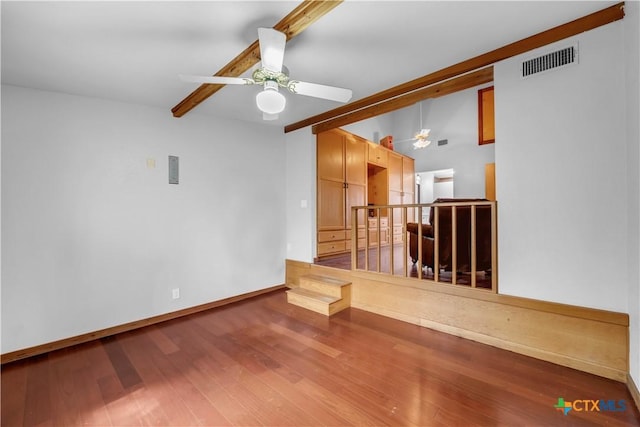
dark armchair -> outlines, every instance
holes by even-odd
[[[456,206],[456,272],[471,272],[471,206]],[[491,270],[491,205],[476,206],[476,271],[483,271],[487,272]],[[439,262],[441,268],[448,272],[453,269],[452,242],[452,206],[438,206]],[[422,265],[434,268],[434,237],[435,213],[436,209],[432,207],[430,214],[430,224],[422,224]],[[412,261],[416,263],[418,259],[418,223],[407,223],[407,230],[409,234],[409,250]],[[433,204],[456,202],[471,202],[486,201],[486,199],[436,199]]]

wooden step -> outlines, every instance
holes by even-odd
[[[343,280],[317,275],[310,274],[312,275],[305,275],[300,277],[300,288],[339,298],[350,300],[350,292],[351,283]]]
[[[294,288],[287,291],[287,301],[292,304],[311,310],[315,312],[329,316],[338,312],[350,306],[350,298],[346,299],[328,295],[300,287],[301,288]]]

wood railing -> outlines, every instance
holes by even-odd
[[[351,241],[351,256],[352,270],[369,271],[397,276],[412,277],[445,284],[464,286],[497,292],[497,207],[495,201],[462,201],[425,204],[359,206],[352,208]],[[422,217],[428,213],[432,224]]]

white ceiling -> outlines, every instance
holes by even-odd
[[[1,83],[164,108],[170,116],[171,108],[198,86],[179,81],[178,74],[213,75],[257,38],[257,27],[272,26],[296,7],[299,2],[265,1],[254,2],[232,1],[55,2],[1,1]],[[287,44],[285,63],[294,79],[353,89],[356,100],[609,6],[615,2],[593,1],[492,2],[478,1],[345,1]],[[254,100],[260,86],[227,86],[187,114],[205,114],[263,122]],[[338,103],[286,93],[287,108],[277,121],[263,123],[283,126],[336,107]]]

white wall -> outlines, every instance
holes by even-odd
[[[485,164],[494,162],[494,144],[478,145],[478,107],[477,92],[480,88],[490,86],[486,84],[442,97],[422,101],[422,126],[431,130],[429,139],[433,144],[423,149],[414,149],[411,141],[395,143],[395,150],[415,159],[415,172],[422,172],[453,168],[455,172],[454,183],[454,196],[460,198],[485,198]],[[415,105],[393,112],[393,131],[395,141],[409,140],[420,128],[419,106]],[[448,145],[438,147],[437,140],[448,139]]]
[[[164,110],[14,87],[2,86],[2,352],[8,352],[284,283],[285,233],[285,141],[280,129],[207,117],[193,112],[179,120]],[[180,156],[180,185],[167,184],[167,155]],[[180,287],[181,299],[171,300],[171,289]],[[156,159],[156,168],[147,168],[147,159]]]
[[[392,114],[384,114],[341,127],[342,129],[375,143],[379,143],[380,139],[388,135],[393,135]]]
[[[421,172],[416,174],[420,176],[420,203],[430,203],[436,198],[434,195],[434,190],[435,172]],[[416,198],[416,204],[418,201],[416,196]]]
[[[635,1],[625,3],[624,33],[625,39],[625,52],[628,56],[626,71],[626,123],[628,155],[627,160],[628,204],[628,270],[629,290],[628,295],[630,319],[630,373],[636,386],[640,386],[640,123],[638,119],[640,115],[640,89],[638,76],[640,75],[640,2]]]
[[[286,209],[286,228],[287,258],[305,262],[313,262],[316,252],[316,150],[315,137],[309,127],[286,134],[286,186],[287,190]]]
[[[625,84],[622,22],[616,22],[530,53],[501,62],[495,66],[496,128],[496,187],[499,206],[499,289],[501,293],[623,312],[627,312],[627,189],[625,123]],[[579,65],[523,79],[519,76],[519,65],[522,59],[566,46],[573,41],[579,41]]]
[[[286,167],[287,199],[286,204],[287,232],[286,236],[287,248],[287,258],[305,262],[312,262],[317,254],[316,221],[316,135],[312,134],[310,127],[286,134]],[[342,127],[342,129],[374,142],[389,134],[391,127],[389,115],[382,115]],[[307,208],[303,207],[305,200]]]
[[[497,64],[495,70],[497,143],[482,147],[495,152],[499,221],[500,293],[630,313],[630,371],[636,385],[640,385],[640,225],[640,159],[638,119],[638,76],[639,2],[627,2],[625,19],[553,45],[563,47],[571,41],[580,41],[580,65],[523,80],[518,77],[519,61],[532,53]],[[420,151],[397,144],[395,149],[416,158],[416,171],[455,167],[457,174],[461,169],[446,158],[441,161],[428,149]],[[393,119],[392,133],[397,140],[403,137],[399,129],[418,127],[418,119],[397,111]],[[304,235],[300,242],[311,241],[315,228],[304,212],[300,224],[306,224],[307,229],[288,226],[288,241],[294,241],[294,236]],[[302,184],[305,190],[288,200],[288,215],[301,213],[296,204],[301,197],[315,198],[308,184]],[[300,158],[309,159],[312,141],[308,136],[297,138],[306,145]],[[297,171],[296,155],[289,155],[291,147],[287,147],[287,171]],[[493,153],[477,151],[481,165],[493,159]],[[453,141],[451,134],[437,135],[436,126],[423,122],[432,127],[433,140],[448,138]],[[473,112],[467,113],[471,121],[477,120],[474,88],[469,102],[474,103]],[[358,127],[359,134],[367,138],[378,130]],[[477,129],[472,124],[467,140],[477,141]],[[298,179],[301,175],[288,172],[287,179]],[[302,260],[308,260],[308,252],[303,252]],[[536,52],[545,52],[553,47],[545,47]]]

